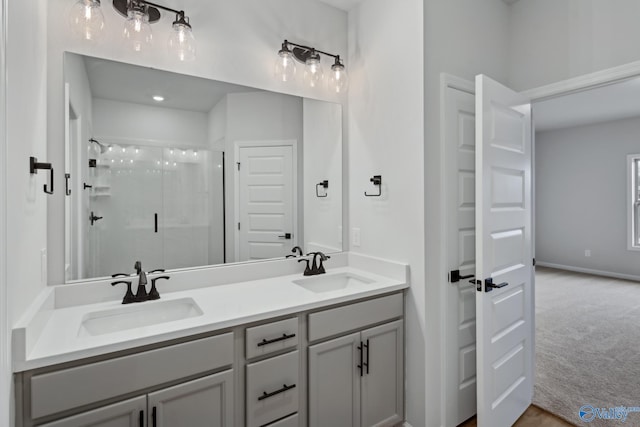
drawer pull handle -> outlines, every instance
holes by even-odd
[[[261,401],[270,397],[283,393],[296,387],[296,384],[289,385],[283,384],[283,387],[280,389],[270,393],[264,392],[263,391],[263,395],[258,397],[258,401]]]
[[[280,337],[273,339],[270,340],[264,339],[256,345],[259,347],[277,342],[289,339],[294,337],[296,336],[295,332],[294,334],[287,335],[286,333],[282,333],[284,334]]]

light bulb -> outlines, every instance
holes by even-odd
[[[181,61],[193,61],[196,56],[196,42],[192,32],[192,28],[183,12],[180,12],[173,23],[168,42],[168,49],[170,54]]]
[[[335,63],[331,66],[331,70],[328,83],[331,90],[338,94],[346,92],[348,85],[348,76],[345,68],[338,55],[335,61]]]
[[[128,16],[124,26],[123,36],[126,45],[136,52],[141,52],[152,43],[153,38],[151,28],[149,22],[149,15],[145,12],[144,8],[139,8],[135,7],[128,10]]]
[[[288,48],[286,40],[282,45],[281,49],[278,53],[278,57],[276,60],[274,70],[275,77],[282,82],[289,82],[295,80],[296,70],[296,66],[294,58],[292,52]]]
[[[69,17],[71,26],[75,34],[89,41],[95,41],[101,37],[104,26],[104,17],[100,5],[100,0],[78,0],[71,9]]]
[[[304,76],[304,80],[305,84],[312,88],[315,88],[319,86],[323,78],[323,71],[320,62],[320,56],[315,50],[311,50],[310,54],[306,61]]]

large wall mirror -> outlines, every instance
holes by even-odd
[[[340,105],[70,53],[64,55],[66,189],[65,201],[65,277],[68,282],[132,272],[134,261],[141,260],[145,269],[176,269],[286,257],[298,245],[304,252],[319,251],[327,253],[342,251],[342,113]]]

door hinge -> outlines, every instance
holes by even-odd
[[[238,230],[242,229],[241,228],[241,224],[242,223],[238,222],[237,227]]]
[[[236,162],[237,166],[237,170],[240,171],[241,164],[240,162]]]
[[[534,257],[533,260],[532,265],[535,266],[536,265],[536,261]]]

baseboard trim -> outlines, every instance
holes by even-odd
[[[557,264],[540,261],[536,261],[536,266],[546,267],[563,270],[595,275],[599,276],[608,277],[627,280],[636,281],[640,282],[640,276],[623,274],[606,271],[577,267]]]

